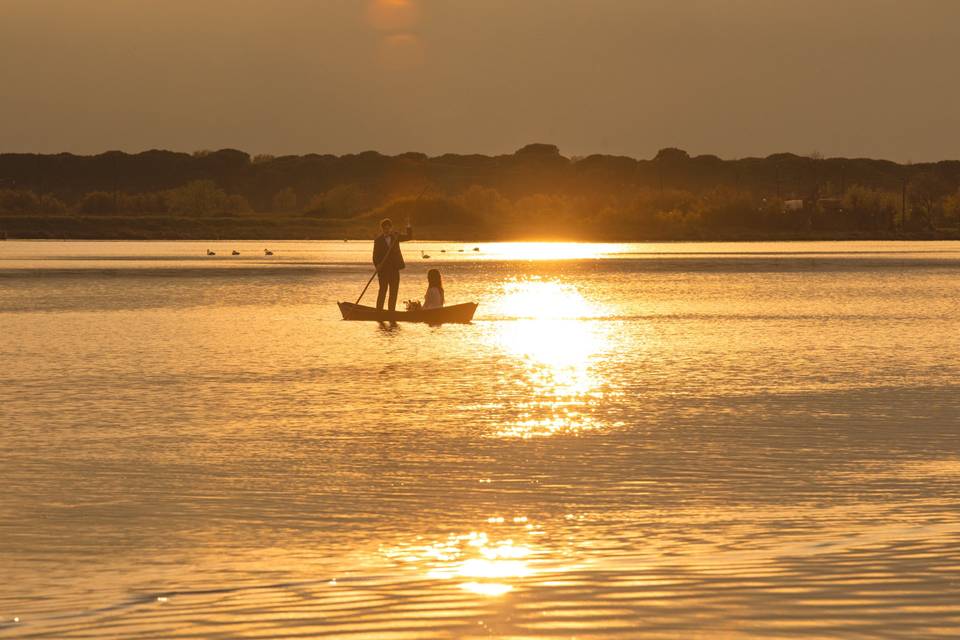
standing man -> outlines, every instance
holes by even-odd
[[[399,243],[412,239],[412,229],[408,219],[406,227],[406,232],[403,236],[394,231],[392,222],[388,217],[380,222],[381,232],[375,239],[373,253],[373,262],[377,270],[379,285],[377,300],[377,309],[382,311],[385,297],[389,288],[389,296],[388,307],[389,311],[395,311],[398,294],[400,275],[400,270],[404,269],[405,265],[400,248]]]

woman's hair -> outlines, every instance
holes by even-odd
[[[438,269],[430,269],[427,273],[428,287],[435,287],[439,289],[442,294],[443,290],[441,275]]]

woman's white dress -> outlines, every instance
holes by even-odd
[[[424,303],[422,307],[424,309],[440,308],[444,306],[444,296],[442,291],[435,287],[429,287],[426,292]]]

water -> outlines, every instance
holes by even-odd
[[[254,243],[249,242],[0,242],[0,637],[353,637],[384,638],[458,637],[956,637],[960,622],[960,294],[960,243],[786,243],[619,245],[409,244],[400,298],[422,297],[428,266],[444,273],[448,302],[480,301],[474,324],[463,326],[382,325],[341,321],[334,302],[354,299],[369,274],[369,243],[305,242]]]

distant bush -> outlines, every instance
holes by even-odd
[[[77,213],[84,214],[116,214],[118,211],[118,194],[99,191],[84,194],[76,206]]]
[[[127,193],[97,191],[86,193],[79,199],[74,207],[76,213],[82,215],[116,215],[173,214],[193,216],[228,215],[249,212],[250,208],[245,198],[239,195],[230,195],[210,181],[193,181],[182,186],[164,191],[131,194]]]
[[[698,209],[705,225],[715,228],[746,228],[759,226],[764,223],[767,213],[762,201],[749,192],[727,187],[722,187],[714,190],[704,196],[699,203]]]
[[[67,212],[67,207],[61,200],[54,196],[48,195],[39,196],[31,190],[15,189],[0,189],[0,213],[27,214],[62,215]]]
[[[212,181],[205,180],[190,182],[182,186],[165,192],[168,212],[198,216],[217,214],[233,214],[246,212],[250,210],[249,205],[243,197],[238,195],[228,195]]]
[[[291,212],[296,210],[297,206],[297,197],[296,193],[293,189],[288,187],[275,194],[272,199],[272,206],[275,211],[282,212]]]
[[[303,209],[305,214],[317,217],[344,218],[368,211],[376,204],[372,196],[359,186],[351,184],[342,184],[334,187],[324,193],[314,196]]]
[[[394,220],[396,225],[403,225],[408,218],[419,225],[423,225],[443,227],[460,227],[474,229],[483,222],[481,216],[464,208],[462,204],[451,198],[443,196],[417,198],[413,197],[402,197],[376,209],[371,214],[377,219],[388,217]]]
[[[455,202],[466,211],[480,218],[489,223],[494,223],[505,218],[512,204],[495,189],[476,185],[472,185],[454,198]]]
[[[892,229],[899,206],[897,194],[859,185],[855,185],[847,189],[842,201],[843,205],[843,214],[849,221],[848,228],[883,229]]]
[[[53,196],[45,195],[40,198],[40,212],[47,215],[52,215],[54,216],[67,214],[68,208],[63,201]]]
[[[952,224],[957,228],[960,229],[960,189],[959,189],[946,197],[943,202],[943,209],[945,220]]]
[[[26,190],[0,189],[0,211],[7,213],[40,213],[40,200],[38,196],[31,191]]]
[[[131,194],[120,194],[118,207],[120,213],[141,214],[161,214],[169,212],[169,204],[167,196],[164,192],[147,192],[149,193]]]
[[[908,218],[905,222],[906,227],[914,229],[933,229],[936,223],[943,213],[942,206],[952,190],[950,184],[938,174],[932,171],[926,171],[916,176],[909,182],[908,189],[910,207],[908,211]]]

